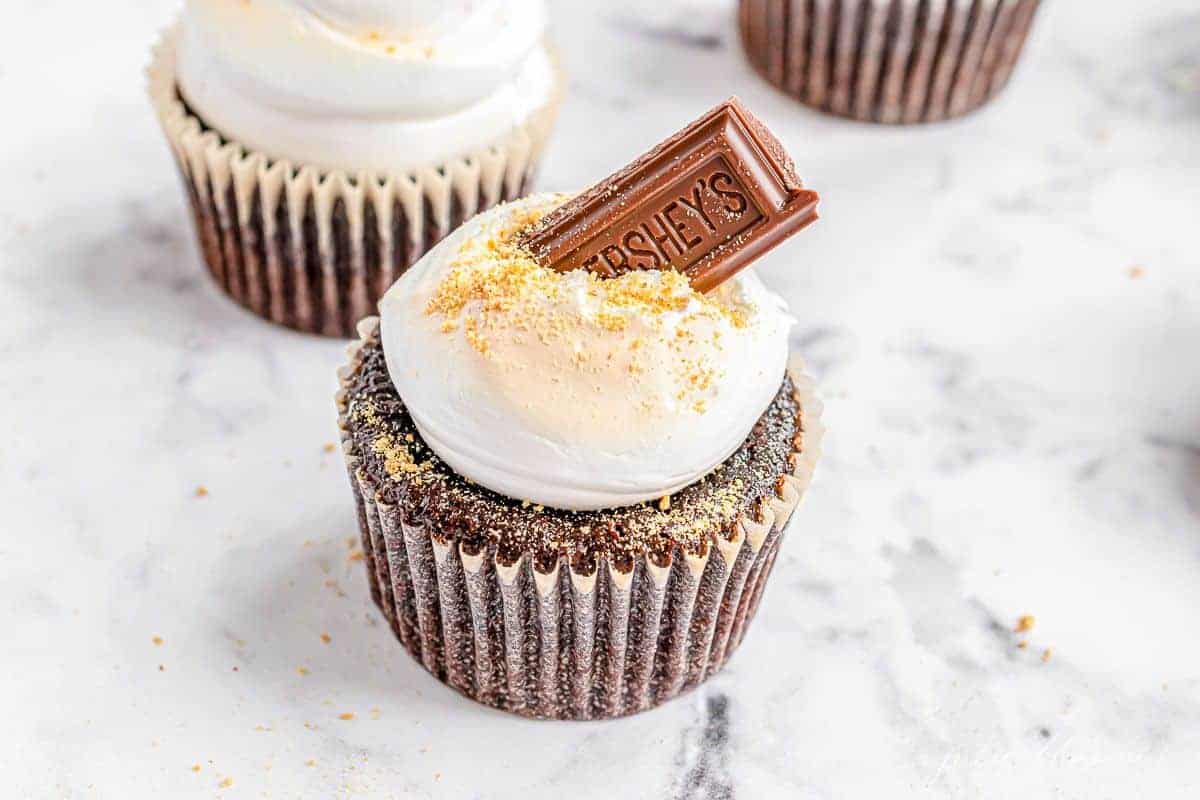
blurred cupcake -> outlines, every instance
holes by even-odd
[[[188,0],[181,20],[160,42],[148,72],[150,94],[187,188],[202,254],[215,280],[231,297],[262,317],[303,331],[350,337],[358,320],[372,313],[381,294],[431,247],[474,213],[525,192],[556,114],[563,80],[543,41],[546,18],[542,0]]]
[[[866,121],[889,123],[933,122],[962,115],[986,103],[1005,86],[1019,56],[1040,0],[814,0],[798,3],[787,0],[740,0],[739,25],[743,45],[753,67],[772,84],[818,110]]]
[[[494,208],[470,221],[432,250],[390,290],[380,304],[382,320],[367,319],[340,375],[339,422],[357,506],[372,594],[401,643],[435,676],[474,700],[527,716],[581,719],[620,716],[655,706],[701,683],[721,668],[747,631],[780,546],[785,526],[807,486],[820,449],[820,407],[809,380],[788,364],[789,314],[749,268],[702,295],[676,271],[633,271],[608,279],[580,270],[559,273],[541,266],[514,243],[516,235],[564,199],[544,194]]]

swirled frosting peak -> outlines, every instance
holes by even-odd
[[[517,232],[564,199],[542,194],[478,215],[436,247],[398,281],[381,302],[383,344],[390,375],[428,446],[461,475],[503,495],[553,507],[580,510],[622,506],[663,497],[703,477],[738,448],[779,389],[787,359],[787,335],[792,321],[783,304],[749,269],[706,295],[692,290],[683,274],[672,271],[639,271],[608,280],[584,271],[560,273],[541,267],[512,242]]]
[[[187,0],[182,25],[177,77],[183,97],[205,121],[226,136],[272,156],[329,169],[394,170],[442,160],[494,143],[548,101],[554,87],[554,69],[542,44],[546,20],[542,0]]]

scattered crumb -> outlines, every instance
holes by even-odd
[[[227,777],[222,779],[218,785],[218,788],[230,788],[233,784],[233,780],[231,777]]]
[[[1139,265],[1135,265],[1128,270],[1128,274],[1131,279],[1139,279],[1146,273],[1143,267]]]
[[[344,712],[338,715],[339,720],[348,721],[355,719],[355,714],[351,712]]]
[[[355,548],[358,542],[358,537],[347,537],[346,541],[346,545],[347,549],[352,550]]]
[[[201,768],[201,765],[197,763],[197,764],[192,765],[191,770],[192,772],[196,773],[200,772]]]
[[[1027,632],[1033,628],[1035,623],[1035,617],[1032,615],[1022,615],[1018,620],[1014,632],[1021,633]]]
[[[671,506],[671,501],[669,495],[664,495],[659,499],[658,506],[660,510],[664,511],[668,511]]]
[[[323,643],[328,644],[331,642],[331,636],[327,633],[323,632],[320,634],[320,638]]]
[[[165,667],[163,664],[159,664],[158,667],[158,671],[163,672],[165,671]]]
[[[348,561],[353,562],[357,562],[364,561],[365,556],[362,550],[357,550],[349,554]]]
[[[311,767],[315,767],[316,763],[315,759],[309,759],[305,761],[305,765]]]
[[[240,671],[238,665],[237,667],[236,665],[232,667],[232,671],[237,672],[239,672]]]
[[[442,776],[443,775],[439,772],[438,772],[434,774],[434,777],[435,781],[440,781]]]
[[[161,646],[164,642],[163,638],[159,636],[153,636],[152,639],[152,643],[156,646]]]
[[[199,498],[203,498],[209,496],[209,490],[204,486],[202,485],[195,488],[195,497]]]
[[[1028,645],[1028,641],[1021,641],[1017,643],[1017,647],[1020,649],[1026,649]]]
[[[311,673],[308,668],[302,666],[297,668],[297,673],[302,676],[305,676]]]
[[[323,447],[323,451],[326,453],[331,453],[335,451],[336,447],[335,443],[326,443]]]
[[[1051,658],[1052,654],[1052,648],[1046,648],[1043,652],[1040,660],[1044,663],[1048,662]]]

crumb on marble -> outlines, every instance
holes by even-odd
[[[194,494],[196,498],[203,498],[209,496],[209,490],[205,486],[201,485],[196,487]]]
[[[1043,652],[1041,656],[1041,661],[1044,663],[1049,662],[1052,656],[1052,648],[1046,648]]]
[[[355,719],[355,714],[352,712],[344,712],[338,715],[339,720],[348,721]]]
[[[162,637],[157,635],[152,637],[152,642],[155,646],[159,646],[163,645],[164,641]]]
[[[1029,631],[1034,627],[1035,621],[1035,616],[1026,614],[1019,617],[1014,630],[1017,633],[1024,633]]]

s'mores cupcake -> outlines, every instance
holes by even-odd
[[[622,716],[662,703],[714,675],[742,642],[821,447],[820,404],[788,348],[791,315],[748,265],[748,255],[758,255],[813,218],[816,195],[800,188],[787,158],[740,107],[718,109],[625,170],[575,199],[541,194],[483,212],[435,247],[384,296],[380,318],[367,318],[340,374],[339,422],[361,529],[372,596],[403,646],[437,678],[479,702],[528,716],[580,719]],[[542,234],[564,243],[582,266],[565,269]]]
[[[347,336],[401,274],[448,233],[479,211],[525,193],[556,114],[564,80],[544,42],[546,12],[543,0],[494,0],[490,2],[404,0],[187,0],[182,18],[157,47],[148,74],[152,101],[184,180],[204,261],[223,291],[260,316],[302,331]]]
[[[1041,0],[810,0],[798,3],[787,0],[739,0],[739,28],[743,45],[752,67],[770,82],[808,106],[827,112],[864,121],[901,124],[939,121],[963,115],[987,103],[1006,86],[1023,48]]]

